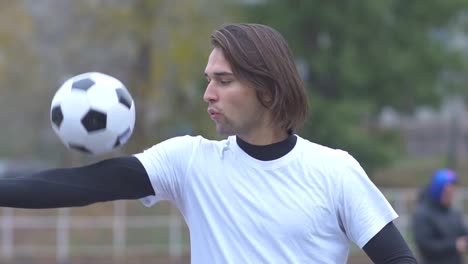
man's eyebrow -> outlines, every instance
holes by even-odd
[[[230,76],[235,75],[231,72],[223,71],[219,72],[214,72],[213,75],[216,76]],[[208,77],[208,75],[205,71],[204,76],[207,77]]]

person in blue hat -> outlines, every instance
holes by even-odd
[[[463,263],[463,254],[468,252],[468,234],[463,219],[462,215],[453,205],[458,178],[457,174],[453,170],[447,169],[439,169],[434,172],[431,180],[428,186],[426,186],[420,194],[419,203],[414,216],[413,221],[414,240],[420,255],[422,263],[429,264],[436,264],[440,263],[449,264],[454,264]]]

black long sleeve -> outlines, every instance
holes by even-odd
[[[399,231],[391,221],[367,243],[363,248],[363,249],[369,257],[374,263],[383,264],[410,264],[417,263],[416,259],[409,248],[407,244],[401,235]]]
[[[136,199],[155,194],[145,169],[136,157],[128,156],[104,160],[87,166],[71,168],[62,168],[42,171],[28,176],[0,179],[0,207],[28,208],[33,209],[48,208],[71,207],[83,206],[98,202],[102,202],[125,199]]]

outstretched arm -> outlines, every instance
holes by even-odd
[[[109,159],[83,167],[54,169],[42,171],[28,176],[13,178],[8,178],[0,179],[0,207],[9,207],[39,209],[44,208],[73,207],[83,206],[98,202],[102,202],[125,199],[136,199],[151,195],[155,195],[145,169],[138,159],[132,156],[121,157]]]

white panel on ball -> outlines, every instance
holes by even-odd
[[[111,107],[117,104],[118,104],[118,99],[115,90],[118,87],[113,86],[109,87],[109,86],[96,86],[87,91],[87,95],[89,99],[89,102],[92,108],[100,110],[106,111]]]
[[[89,100],[85,92],[79,91],[72,91],[66,95],[64,95],[62,100],[60,104],[65,120],[69,120],[69,122],[80,122],[81,118],[85,115],[88,110],[90,109]]]
[[[103,131],[96,132],[90,133],[89,133],[87,137],[86,138],[86,145],[89,150],[94,154],[100,154],[104,153],[109,152],[109,150],[114,148],[114,145],[117,139],[116,135],[113,133],[111,133],[107,130]]]
[[[126,120],[134,119],[134,108],[132,108],[130,112],[126,107],[121,104],[118,104],[109,109],[109,113],[107,121],[107,128],[115,133],[119,135],[120,134],[124,132],[125,132],[129,127],[132,131],[134,127],[134,123],[129,123],[120,121],[123,119]]]
[[[75,119],[65,119],[64,120],[58,132],[63,143],[68,147],[69,144],[81,144],[81,145],[86,143],[87,132],[81,124],[80,122]]]

